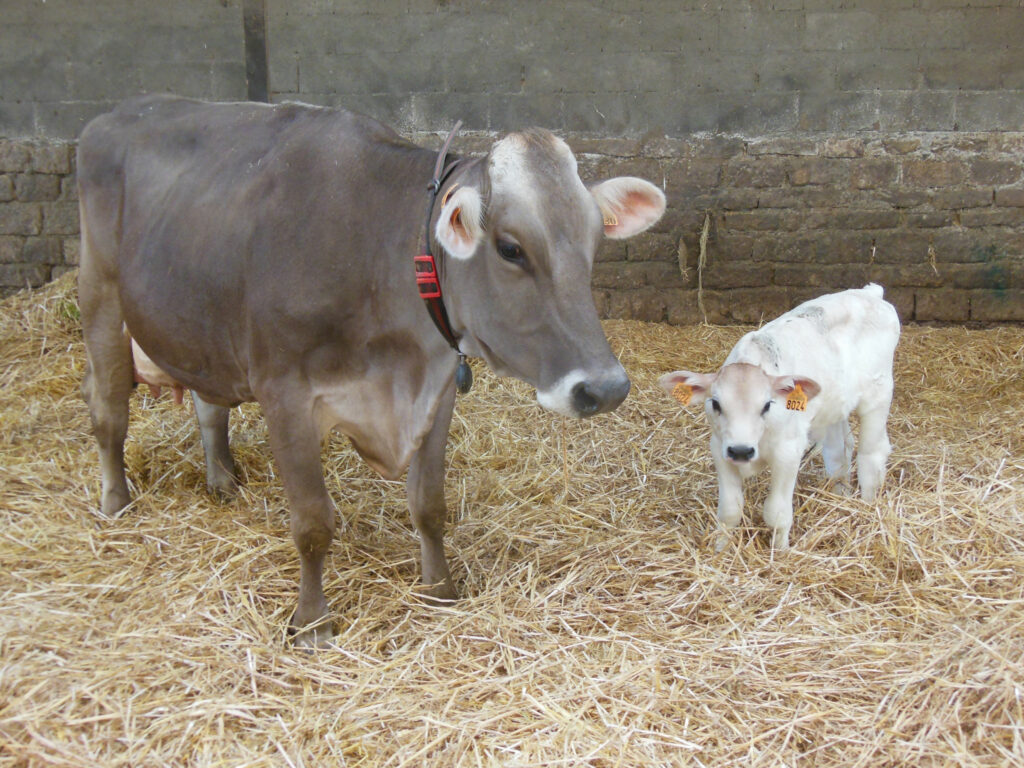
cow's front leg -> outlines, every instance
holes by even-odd
[[[300,580],[298,604],[291,621],[294,645],[301,647],[325,647],[333,638],[333,629],[322,585],[323,563],[331,545],[335,527],[335,511],[324,482],[321,460],[321,442],[309,400],[290,392],[263,400],[271,447],[290,506],[290,524],[292,536],[300,558]]]
[[[453,386],[439,406],[430,431],[413,457],[407,476],[407,496],[412,520],[420,535],[423,582],[427,587],[424,595],[438,599],[453,599],[457,598],[444,552],[444,536],[447,512],[444,494],[445,464],[445,452],[454,403],[455,391]]]
[[[229,409],[205,402],[192,390],[191,395],[200,429],[205,458],[207,487],[212,493],[232,496],[237,489],[236,469],[230,452],[228,432],[229,422]]]
[[[711,442],[711,449],[716,470],[718,483],[717,529],[713,542],[716,551],[722,551],[729,543],[731,530],[737,527],[741,521],[744,501],[743,492],[743,479],[737,468],[723,457],[721,441],[713,435]]]
[[[769,492],[763,507],[763,518],[766,525],[772,529],[772,548],[783,552],[789,548],[789,535],[793,519],[793,497],[802,451],[794,458],[788,457],[784,459],[778,458],[771,465],[771,479]]]

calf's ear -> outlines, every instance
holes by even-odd
[[[662,375],[657,382],[665,391],[684,405],[699,405],[703,403],[717,374],[702,374],[685,371],[676,371]]]
[[[613,239],[624,239],[637,234],[647,229],[659,220],[665,211],[666,201],[664,193],[648,181],[634,177],[616,177],[597,184],[589,188],[602,214],[606,236]]]
[[[482,218],[483,205],[479,192],[472,187],[459,187],[445,201],[435,227],[435,238],[450,255],[457,259],[466,260],[473,256],[483,235]]]
[[[802,392],[806,397],[807,401],[811,400],[820,393],[820,385],[812,379],[803,376],[791,375],[774,377],[772,386],[774,393],[779,396],[788,397],[799,387]]]

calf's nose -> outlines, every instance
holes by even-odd
[[[580,416],[587,417],[611,411],[618,407],[625,399],[630,389],[630,382],[627,376],[623,376],[597,382],[589,381],[580,381],[571,389],[571,395],[573,407]]]
[[[726,453],[729,459],[739,462],[747,462],[753,459],[756,452],[756,448],[752,446],[742,445],[731,445],[727,447]]]

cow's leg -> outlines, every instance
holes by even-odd
[[[129,399],[134,379],[130,342],[123,329],[123,318],[116,282],[101,274],[94,261],[87,235],[83,225],[81,264],[79,279],[79,301],[86,352],[86,373],[81,388],[82,395],[88,406],[95,436],[98,441],[102,480],[101,511],[112,516],[128,505],[130,501],[124,466],[124,444],[127,433],[129,416]]]
[[[766,525],[772,529],[772,548],[783,551],[789,548],[789,535],[793,519],[793,496],[802,453],[802,449],[796,457],[776,458],[771,467],[771,479],[769,491],[763,507],[763,519]]]
[[[887,422],[892,395],[872,408],[863,408],[858,410],[860,421],[860,438],[857,453],[858,482],[862,499],[868,502],[874,501],[885,475],[887,461],[891,448],[887,433]]]
[[[192,390],[192,399],[200,429],[201,438],[204,450],[206,469],[206,486],[211,492],[231,496],[237,489],[236,469],[230,452],[228,435],[229,415],[229,408],[207,403]]]
[[[413,457],[407,476],[407,494],[412,520],[420,535],[423,582],[427,585],[426,596],[439,599],[455,599],[456,595],[445,556],[443,540],[447,514],[444,492],[445,465],[445,452],[456,392],[453,386],[439,406],[429,433]]]
[[[740,524],[744,502],[743,491],[743,479],[736,467],[723,458],[721,441],[712,435],[711,448],[718,481],[717,529],[714,539],[714,549],[721,552],[728,544],[730,540],[729,532]]]
[[[322,585],[323,563],[331,545],[335,527],[335,511],[326,489],[322,472],[320,434],[315,423],[309,399],[290,390],[279,390],[271,397],[259,397],[264,409],[272,451],[289,501],[291,533],[300,558],[300,579],[298,604],[291,621],[294,645],[301,647],[323,647],[330,643],[334,634]]]
[[[846,418],[829,426],[826,430],[822,444],[824,462],[827,475],[839,484],[838,490],[844,492],[849,491],[851,463],[853,447],[853,438],[849,422]]]

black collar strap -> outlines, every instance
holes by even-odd
[[[452,329],[444,304],[436,261],[431,251],[431,223],[434,204],[437,196],[444,182],[461,160],[455,160],[445,168],[444,164],[450,143],[462,124],[460,119],[452,129],[438,154],[433,176],[428,187],[429,199],[426,216],[426,226],[424,252],[414,258],[414,267],[418,291],[435,326],[459,357],[459,362],[456,374],[456,387],[459,393],[464,394],[472,387],[472,373],[465,356],[459,349],[459,338]]]

